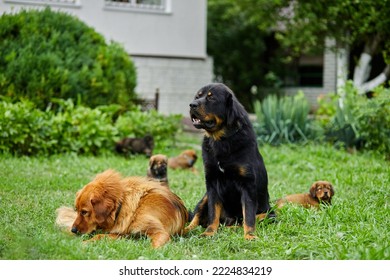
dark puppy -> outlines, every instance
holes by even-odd
[[[306,208],[314,207],[318,208],[321,203],[330,205],[332,198],[334,194],[334,189],[331,183],[327,181],[315,181],[310,188],[309,193],[295,194],[288,195],[282,198],[277,200],[276,204],[279,209],[288,203],[298,204]]]
[[[190,106],[190,114],[195,128],[206,130],[202,146],[202,155],[205,169],[206,193],[194,210],[194,217],[186,229],[187,232],[199,225],[208,224],[203,236],[211,236],[215,234],[221,222],[228,224],[237,223],[242,223],[244,228],[244,238],[248,240],[256,238],[255,233],[256,217],[262,219],[268,216],[275,217],[274,213],[270,210],[267,172],[262,157],[259,152],[255,134],[247,113],[230,89],[223,84],[208,84],[199,90]]]
[[[116,151],[121,154],[128,156],[131,154],[144,154],[149,157],[152,155],[154,147],[154,140],[152,136],[150,135],[146,135],[145,137],[141,138],[124,138],[118,142],[116,144]]]
[[[192,171],[193,173],[197,173],[197,171],[194,166],[195,162],[196,164],[197,156],[196,151],[191,149],[189,149],[181,152],[178,156],[174,157],[168,159],[168,164],[169,168],[176,169],[188,169]]]
[[[157,154],[150,157],[148,170],[147,171],[147,176],[152,179],[156,181],[160,182],[160,184],[166,187],[169,187],[168,180],[167,168],[168,162],[168,157],[164,155],[160,154]]]

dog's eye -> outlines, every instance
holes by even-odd
[[[88,215],[86,214],[89,213],[85,210],[83,210],[80,212],[82,216]]]

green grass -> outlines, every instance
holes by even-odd
[[[307,192],[312,182],[318,180],[327,180],[333,183],[336,191],[332,206],[323,208],[319,211],[290,206],[279,211],[278,222],[269,224],[263,223],[258,224],[256,230],[259,239],[252,241],[244,241],[242,228],[220,228],[218,234],[210,238],[200,238],[203,228],[197,228],[184,237],[174,237],[170,243],[158,250],[151,249],[149,239],[127,240],[105,240],[86,244],[82,243],[83,239],[60,231],[55,225],[55,209],[62,205],[72,206],[76,191],[91,180],[96,174],[108,168],[114,168],[126,176],[146,174],[148,161],[143,155],[127,159],[115,155],[104,157],[86,157],[66,155],[47,158],[17,158],[5,156],[0,157],[0,259],[20,259],[24,260],[39,259],[80,260],[115,259],[143,259],[158,260],[162,259],[199,260],[219,259],[223,260],[264,259],[275,260],[306,259],[337,260],[352,259],[390,259],[390,221],[389,217],[390,165],[379,157],[369,154],[351,154],[325,146],[311,145],[304,146],[283,146],[277,147],[265,146],[260,148],[266,163],[269,175],[269,189],[271,200],[290,193]],[[196,164],[201,174],[195,175],[186,171],[169,170],[170,188],[184,200],[188,207],[192,210],[205,191],[202,163],[200,159]],[[200,153],[200,138],[185,137],[179,138],[177,145],[157,152],[173,156],[185,148],[196,147]]]

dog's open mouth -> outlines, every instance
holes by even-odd
[[[216,124],[215,120],[202,120],[197,117],[194,115],[192,115],[191,118],[192,118],[192,122],[195,128],[200,129],[207,129],[205,130],[212,129],[215,125]]]

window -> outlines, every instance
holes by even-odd
[[[169,12],[168,5],[169,0],[105,0],[105,7],[108,8],[133,11],[157,12],[160,12],[165,13]]]
[[[291,64],[287,66],[287,72],[284,78],[284,82],[286,86],[290,86],[294,87],[298,86],[307,87],[323,87],[323,70],[324,64],[322,55],[302,55],[298,60]]]
[[[36,4],[41,4],[57,6],[66,6],[70,7],[75,6],[80,6],[80,0],[7,0],[4,2],[15,3]]]

